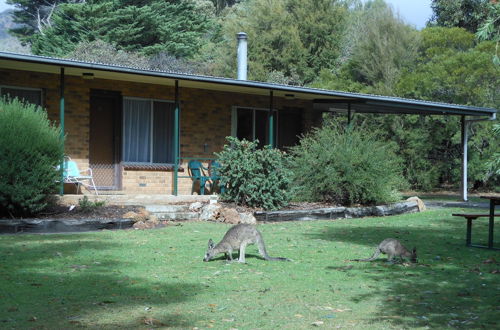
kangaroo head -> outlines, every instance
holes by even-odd
[[[204,258],[203,261],[207,262],[215,256],[214,247],[215,245],[211,238],[210,240],[209,238],[208,244],[208,248]]]
[[[410,261],[413,263],[417,263],[417,254],[415,246],[411,252],[410,259]]]

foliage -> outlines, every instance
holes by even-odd
[[[342,66],[334,72],[323,70],[313,85],[314,87],[370,93],[375,91],[385,94],[391,94],[409,98],[460,104],[498,108],[499,78],[498,69],[490,60],[494,45],[491,41],[476,44],[473,34],[461,28],[431,27],[419,32],[417,53],[412,62],[407,62],[400,70],[393,87],[378,88],[377,83],[379,79],[369,82],[356,72],[364,71],[359,61],[352,60],[360,55],[355,53],[346,57]],[[367,129],[375,131],[387,141],[392,141],[398,146],[397,154],[403,158],[405,177],[413,189],[427,190],[451,183],[460,183],[460,160],[461,156],[460,123],[457,117],[429,116],[387,116],[364,114],[356,114],[353,125],[364,125]],[[475,123],[469,139],[469,183],[476,188],[482,186],[493,187],[498,184],[497,178],[490,176],[485,182],[486,162],[500,146],[500,141],[489,133],[492,124],[487,122]],[[362,36],[357,38],[351,40],[362,40]],[[379,64],[373,68],[382,68]],[[354,52],[360,51],[353,47]]]
[[[466,42],[448,44],[450,48],[435,46],[440,44],[447,45],[450,33],[443,33],[446,28],[431,28],[423,30],[423,42],[420,51],[420,64],[412,71],[405,74],[398,83],[396,90],[397,94],[404,97],[495,108],[500,106],[497,96],[500,91],[499,69],[491,61],[491,53],[494,46],[491,42],[483,42],[473,47],[465,48],[473,35],[465,31],[452,31],[457,38]],[[420,132],[421,136],[414,136],[422,149],[418,149],[420,157],[426,154],[430,164],[439,171],[438,180],[433,182],[431,186],[436,186],[440,183],[449,182],[459,182],[460,168],[461,143],[459,134],[460,126],[458,119],[431,117],[421,121],[422,125],[418,124],[414,127],[416,133]],[[493,187],[498,184],[498,178],[492,175],[484,182],[485,165],[495,152],[499,151],[500,139],[490,134],[492,122],[482,122],[474,124],[469,143],[469,182],[476,188],[482,185]],[[387,136],[400,134],[392,131]],[[419,175],[425,175],[423,171],[418,171]]]
[[[493,153],[493,154],[490,160],[486,163],[485,180],[485,182],[489,180],[491,176],[496,176],[498,179],[498,185],[496,185],[497,190],[499,190],[500,188],[500,151],[497,147],[497,151]],[[500,124],[495,124],[493,127],[493,135],[497,137],[498,138],[500,138]]]
[[[111,44],[99,39],[100,40],[88,41],[83,41],[77,44],[75,49],[69,54],[66,56],[72,59],[89,62],[94,62],[106,64],[111,64],[139,68],[149,68],[149,63],[148,58],[136,52],[129,52],[118,49]]]
[[[67,57],[73,59],[90,62],[94,62],[146,69],[197,74],[201,74],[206,73],[205,68],[199,63],[185,59],[176,57],[163,52],[150,56],[146,56],[138,52],[121,50],[110,44],[102,40],[96,40],[94,41],[84,41],[79,43],[74,50]]]
[[[30,41],[31,36],[37,33],[44,33],[45,29],[51,26],[54,12],[58,5],[64,3],[73,2],[70,0],[7,0],[6,3],[15,6],[15,10],[13,14],[14,22],[20,24],[9,31],[25,43]]]
[[[357,35],[349,34],[347,42],[352,44],[352,51],[348,68],[355,80],[372,87],[370,91],[377,94],[394,95],[393,89],[402,72],[413,64],[417,53],[418,35],[414,28],[407,25],[398,17],[394,15],[391,8],[382,0],[377,0],[366,4],[359,15],[352,17],[362,21],[356,24],[360,27],[356,30]]]
[[[500,3],[491,1],[488,5],[489,7],[489,14],[485,22],[481,25],[476,33],[476,37],[480,40],[491,40],[496,42],[495,53],[493,57],[493,63],[500,67],[500,59],[498,55],[498,50],[500,42]]]
[[[90,213],[94,211],[99,208],[103,207],[105,205],[105,201],[90,201],[87,196],[82,197],[84,198],[78,200],[78,203],[80,208],[83,213]]]
[[[55,168],[62,158],[63,150],[60,135],[60,129],[50,123],[44,110],[34,105],[25,104],[18,100],[0,99],[0,215],[19,216],[31,215],[41,211],[47,206],[49,195],[55,192],[60,174]]]
[[[395,191],[403,187],[402,171],[400,159],[395,155],[393,145],[379,141],[374,134],[368,132],[363,128],[344,127],[330,122],[320,129],[316,129],[301,140],[299,145],[291,149],[292,158],[290,164],[293,174],[293,183],[296,188],[296,193],[299,198],[312,201],[325,201],[332,202],[342,205],[352,205],[356,204],[369,205],[396,201],[399,197]]]
[[[344,24],[348,11],[346,2],[338,0],[279,0],[275,1],[262,0],[244,1],[234,6],[221,17],[221,26],[220,37],[214,40],[215,55],[212,59],[217,75],[231,76],[235,70],[236,50],[234,46],[236,33],[244,30],[248,35],[249,62],[249,79],[267,81],[270,72],[281,72],[284,77],[293,77],[296,72],[301,79],[300,84],[311,81],[322,68],[333,68],[338,54],[338,48]],[[316,21],[318,24],[309,24]]]
[[[80,3],[70,3],[58,5],[52,16],[50,25],[45,28],[43,32],[31,34],[25,39],[31,43],[33,52],[37,54],[62,56],[73,50],[79,42],[100,39],[113,44],[119,49],[130,51],[137,51],[149,55],[165,52],[180,57],[188,57],[196,53],[201,44],[203,35],[211,24],[202,10],[198,9],[193,2],[173,0],[168,1],[154,0],[137,2],[125,0],[107,0],[103,1],[87,1]]]
[[[484,22],[488,15],[489,9],[488,5],[492,0],[432,0],[431,6],[433,10],[433,15],[429,23],[431,26],[454,27],[458,27],[463,28],[474,34]]]
[[[253,207],[260,207],[264,209],[277,209],[287,204],[290,197],[289,188],[290,174],[284,165],[285,161],[283,152],[266,145],[262,150],[257,148],[259,142],[252,142],[245,140],[239,140],[233,137],[226,138],[230,144],[225,146],[221,152],[216,154],[221,164],[220,174],[221,176],[221,182],[226,188],[223,198],[234,202],[238,204]]]

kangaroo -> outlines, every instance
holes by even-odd
[[[249,224],[239,224],[230,228],[219,243],[215,245],[211,238],[208,242],[208,249],[203,260],[205,262],[210,260],[219,253],[225,253],[228,260],[233,261],[232,254],[233,250],[239,249],[239,255],[238,262],[245,263],[245,249],[247,245],[256,243],[258,247],[260,255],[266,260],[273,261],[290,261],[290,259],[278,257],[271,257],[267,254],[262,235],[255,227]]]
[[[388,261],[392,261],[396,257],[400,257],[402,261],[404,257],[409,258],[412,263],[416,263],[417,259],[416,248],[410,251],[405,247],[396,239],[390,238],[384,240],[379,244],[371,258],[365,259],[354,259],[351,261],[372,261],[376,259],[381,253],[388,255]]]

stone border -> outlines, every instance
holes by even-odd
[[[260,212],[255,212],[254,215],[257,221],[291,221],[314,220],[326,220],[346,218],[355,218],[373,216],[386,216],[419,212],[419,207],[417,201],[406,201],[392,204],[367,207],[357,207],[353,208],[341,207],[325,208],[310,210],[295,210]]]
[[[124,229],[131,228],[134,222],[132,219],[51,219],[22,219],[18,220],[0,220],[0,234],[33,233],[55,233],[82,232],[106,229]]]

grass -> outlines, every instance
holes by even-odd
[[[260,258],[254,245],[247,248],[247,264],[227,263],[220,258],[207,263],[202,262],[208,239],[212,238],[217,242],[229,227],[225,224],[194,222],[157,230],[137,231],[108,231],[88,233],[48,235],[0,235],[0,327],[21,329],[102,328],[138,329],[163,328],[271,329],[282,328],[294,329],[311,328],[313,322],[321,321],[324,328],[389,329],[433,327],[494,328],[500,311],[498,304],[499,291],[498,252],[465,247],[465,220],[449,216],[460,209],[442,209],[394,217],[263,224],[259,225],[270,255],[293,258],[294,262],[268,262]],[[409,247],[418,246],[419,264],[387,264],[383,258],[369,264],[352,262],[347,259],[370,256],[377,244],[386,237],[398,238]],[[488,236],[485,218],[474,225],[473,242],[484,242]]]

